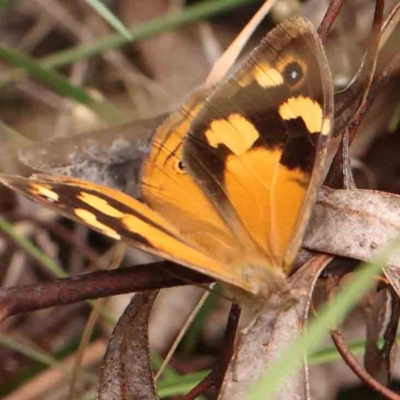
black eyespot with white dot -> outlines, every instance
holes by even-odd
[[[185,171],[185,167],[184,164],[182,160],[181,159],[178,163],[178,168],[183,171],[184,169]]]
[[[182,160],[177,160],[175,163],[175,169],[176,169],[178,173],[186,173],[186,169],[185,165]]]
[[[293,86],[297,85],[303,78],[304,74],[304,72],[301,66],[298,62],[294,61],[293,61],[289,63],[285,66],[285,67],[282,74],[286,84]]]

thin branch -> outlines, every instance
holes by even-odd
[[[221,358],[215,369],[214,378],[214,384],[217,390],[218,395],[222,385],[231,360],[234,354],[235,344],[235,339],[239,323],[241,312],[241,307],[237,304],[233,303],[231,307],[229,315],[223,343],[223,347],[222,351]]]
[[[381,32],[383,24],[384,0],[376,0],[376,4],[373,21],[371,34],[369,39],[369,43],[366,54],[360,73],[359,78],[361,82],[365,82],[362,99],[359,106],[352,119],[354,125],[359,125],[363,118],[363,110],[366,106],[369,92],[370,91],[375,74],[379,51],[379,45],[381,36]],[[354,139],[356,132],[353,132],[353,137],[350,131],[349,144],[350,145]]]
[[[379,44],[382,30],[383,22],[384,0],[376,0],[376,4],[370,37],[368,47],[362,64],[353,82],[344,90],[336,94],[334,100],[335,105],[334,128],[333,136],[338,137],[348,129],[349,145],[352,143],[365,114],[366,109],[372,104],[373,100],[369,94],[373,86],[379,51]],[[328,185],[334,187],[338,186],[343,187],[343,182],[338,183],[339,177],[343,174],[341,166],[347,162],[343,160],[343,150],[341,145],[334,158],[327,181]]]
[[[190,270],[176,265],[170,262],[159,262],[148,265],[137,266],[110,271],[100,271],[38,284],[4,289],[0,289],[0,321],[10,316],[66,304],[120,294],[185,285],[189,283],[194,284],[210,283],[212,279]]]
[[[396,336],[399,323],[400,311],[400,300],[399,298],[393,289],[391,289],[390,292],[392,302],[391,307],[391,311],[390,320],[386,327],[383,335],[384,339],[384,344],[381,350],[381,356],[383,360],[384,360],[388,370],[389,380],[391,379],[391,373],[390,369],[391,361],[391,357],[393,350],[396,345]]]
[[[347,346],[344,339],[341,329],[337,328],[331,330],[331,336],[335,346],[345,362],[354,373],[369,387],[389,400],[400,400],[400,396],[386,387],[384,386],[373,377],[363,368]],[[329,274],[325,287],[327,300],[332,300],[334,294],[338,287],[343,276],[344,275],[342,270],[339,274]]]
[[[400,400],[400,395],[397,394],[384,386],[372,377],[359,363],[355,356],[351,352],[347,346],[343,337],[343,335],[340,329],[337,329],[333,331],[332,330],[331,335],[332,339],[338,351],[341,355],[343,359],[353,372],[368,386],[375,391],[383,396],[387,399],[392,400]]]
[[[208,390],[214,386],[214,382],[213,371],[211,371],[202,381],[193,388],[184,396],[184,400],[192,400],[196,399],[203,394]]]
[[[317,31],[321,41],[324,41],[339,13],[342,6],[343,6],[344,0],[331,0],[330,4],[319,26]]]
[[[338,136],[346,129],[357,120],[358,125],[361,121],[365,107],[366,107],[367,99],[373,81],[379,49],[379,45],[383,20],[384,0],[376,0],[376,4],[373,22],[367,50],[362,64],[355,78],[349,86],[344,90],[335,94],[335,108],[334,137]]]
[[[202,394],[214,386],[219,394],[219,392],[225,375],[234,353],[234,343],[241,312],[241,308],[236,304],[232,304],[228,319],[223,342],[223,346],[220,360],[210,373],[197,385],[186,394],[185,400],[194,400]]]

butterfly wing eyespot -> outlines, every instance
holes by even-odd
[[[302,54],[296,54],[290,53],[280,59],[276,63],[276,68],[282,76],[282,80],[283,84],[287,86],[289,90],[297,90],[301,89],[302,85],[307,84],[312,77],[311,75],[314,68],[306,62]]]
[[[185,174],[186,172],[186,168],[182,160],[181,159],[177,159],[174,164],[174,167],[177,173],[180,174]]]
[[[286,65],[282,73],[282,75],[286,84],[293,87],[299,85],[297,84],[301,83],[304,77],[304,72],[301,65],[296,61],[291,61],[290,63]]]

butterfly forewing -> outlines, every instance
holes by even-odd
[[[183,160],[188,169],[233,230],[242,224],[266,256],[267,262],[266,268],[273,268],[287,272],[297,251],[320,181],[326,142],[330,133],[332,110],[332,87],[328,65],[320,42],[312,25],[304,19],[296,18],[283,23],[271,31],[240,69],[209,96],[191,124],[183,149]]]
[[[181,109],[171,115],[156,132],[151,144],[151,150],[142,167],[141,194],[145,202],[164,217],[168,221],[178,227],[181,236],[194,247],[228,265],[232,272],[249,262],[244,251],[242,242],[222,217],[219,211],[206,195],[203,189],[188,172],[182,160],[182,149],[189,125],[203,104],[205,99],[204,91],[194,93]],[[241,276],[240,269],[236,275]]]

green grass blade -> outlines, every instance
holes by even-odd
[[[106,50],[119,47],[130,42],[136,41],[156,35],[205,18],[215,16],[243,5],[260,1],[258,0],[221,0],[217,1],[207,1],[186,7],[183,11],[162,16],[145,23],[137,25],[129,31],[130,37],[129,39],[120,34],[116,34],[105,37],[92,44],[77,46],[67,50],[62,51],[47,57],[38,62],[42,68],[58,68],[102,53]],[[1,84],[9,83],[13,81],[18,80],[21,76],[20,71],[11,71],[8,80],[4,79]]]
[[[15,232],[13,225],[0,215],[0,229],[4,231],[8,235],[28,254],[38,261],[47,269],[52,273],[59,278],[68,277],[67,273],[53,260],[45,254],[33,244],[30,240],[23,236]]]
[[[113,27],[124,37],[128,40],[130,40],[130,33],[128,29],[124,25],[104,4],[101,0],[85,0],[99,15]]]
[[[78,400],[96,400],[97,396],[96,391],[92,390],[89,390],[86,394],[79,398]]]
[[[320,350],[308,356],[307,359],[309,365],[314,365],[326,363],[342,359],[341,355],[337,351],[336,347],[332,346]],[[356,356],[361,355],[365,352],[365,347],[366,343],[365,340],[361,340],[355,341],[347,344],[350,351]]]
[[[332,346],[320,350],[312,354],[308,358],[308,362],[311,366],[311,364],[318,364],[325,363],[342,359],[341,355],[337,351],[336,347]],[[352,353],[356,356],[362,355],[365,351],[366,345],[366,340],[358,340],[354,341],[348,343],[347,346]],[[383,346],[384,342],[383,338],[380,338],[377,343],[379,347]],[[396,342],[400,341],[400,335],[396,335]]]
[[[162,374],[162,378],[160,380],[168,380],[178,379],[181,375],[173,369],[170,365],[166,365]],[[161,367],[163,363],[163,359],[157,354],[155,352],[151,352],[150,357],[153,371],[157,371]]]
[[[157,382],[157,388],[158,396],[161,398],[182,394],[185,394],[200,382],[209,374],[209,371],[204,371],[178,377],[180,379],[167,379]]]
[[[16,0],[0,0],[0,12],[3,12],[12,10],[18,6],[18,1]]]
[[[31,140],[27,137],[22,134],[9,126],[2,121],[0,119],[0,137],[3,142],[3,146],[6,143],[11,142],[15,144],[19,144],[21,145],[29,143],[31,143]]]
[[[394,133],[399,125],[400,121],[400,104],[398,104],[389,123],[389,131],[390,133]]]
[[[80,88],[71,84],[68,79],[61,74],[45,67],[34,59],[3,46],[0,49],[0,61],[4,61],[13,66],[21,68],[27,72],[27,74],[39,80],[49,87],[55,92],[59,94],[70,98],[86,106],[102,118],[109,122],[118,122],[122,120],[120,113],[110,104],[97,101]],[[0,88],[8,83],[6,79],[0,82]]]
[[[13,338],[0,334],[0,344],[10,349],[12,349],[34,360],[39,363],[43,364],[49,367],[55,367],[58,363],[56,359],[45,354],[39,351],[29,347],[17,340]]]
[[[365,263],[361,264],[361,268],[353,275],[353,279],[345,284],[338,292],[333,300],[322,307],[318,314],[318,318],[311,322],[306,333],[289,348],[278,361],[268,369],[263,377],[250,391],[248,398],[250,400],[259,400],[269,398],[273,398],[286,376],[301,366],[304,354],[315,352],[323,339],[329,332],[332,326],[339,324],[362,296],[373,284],[373,277],[381,272],[381,267],[385,264],[389,254],[396,247],[393,243],[387,246],[369,263]],[[398,238],[395,244],[399,244]]]

